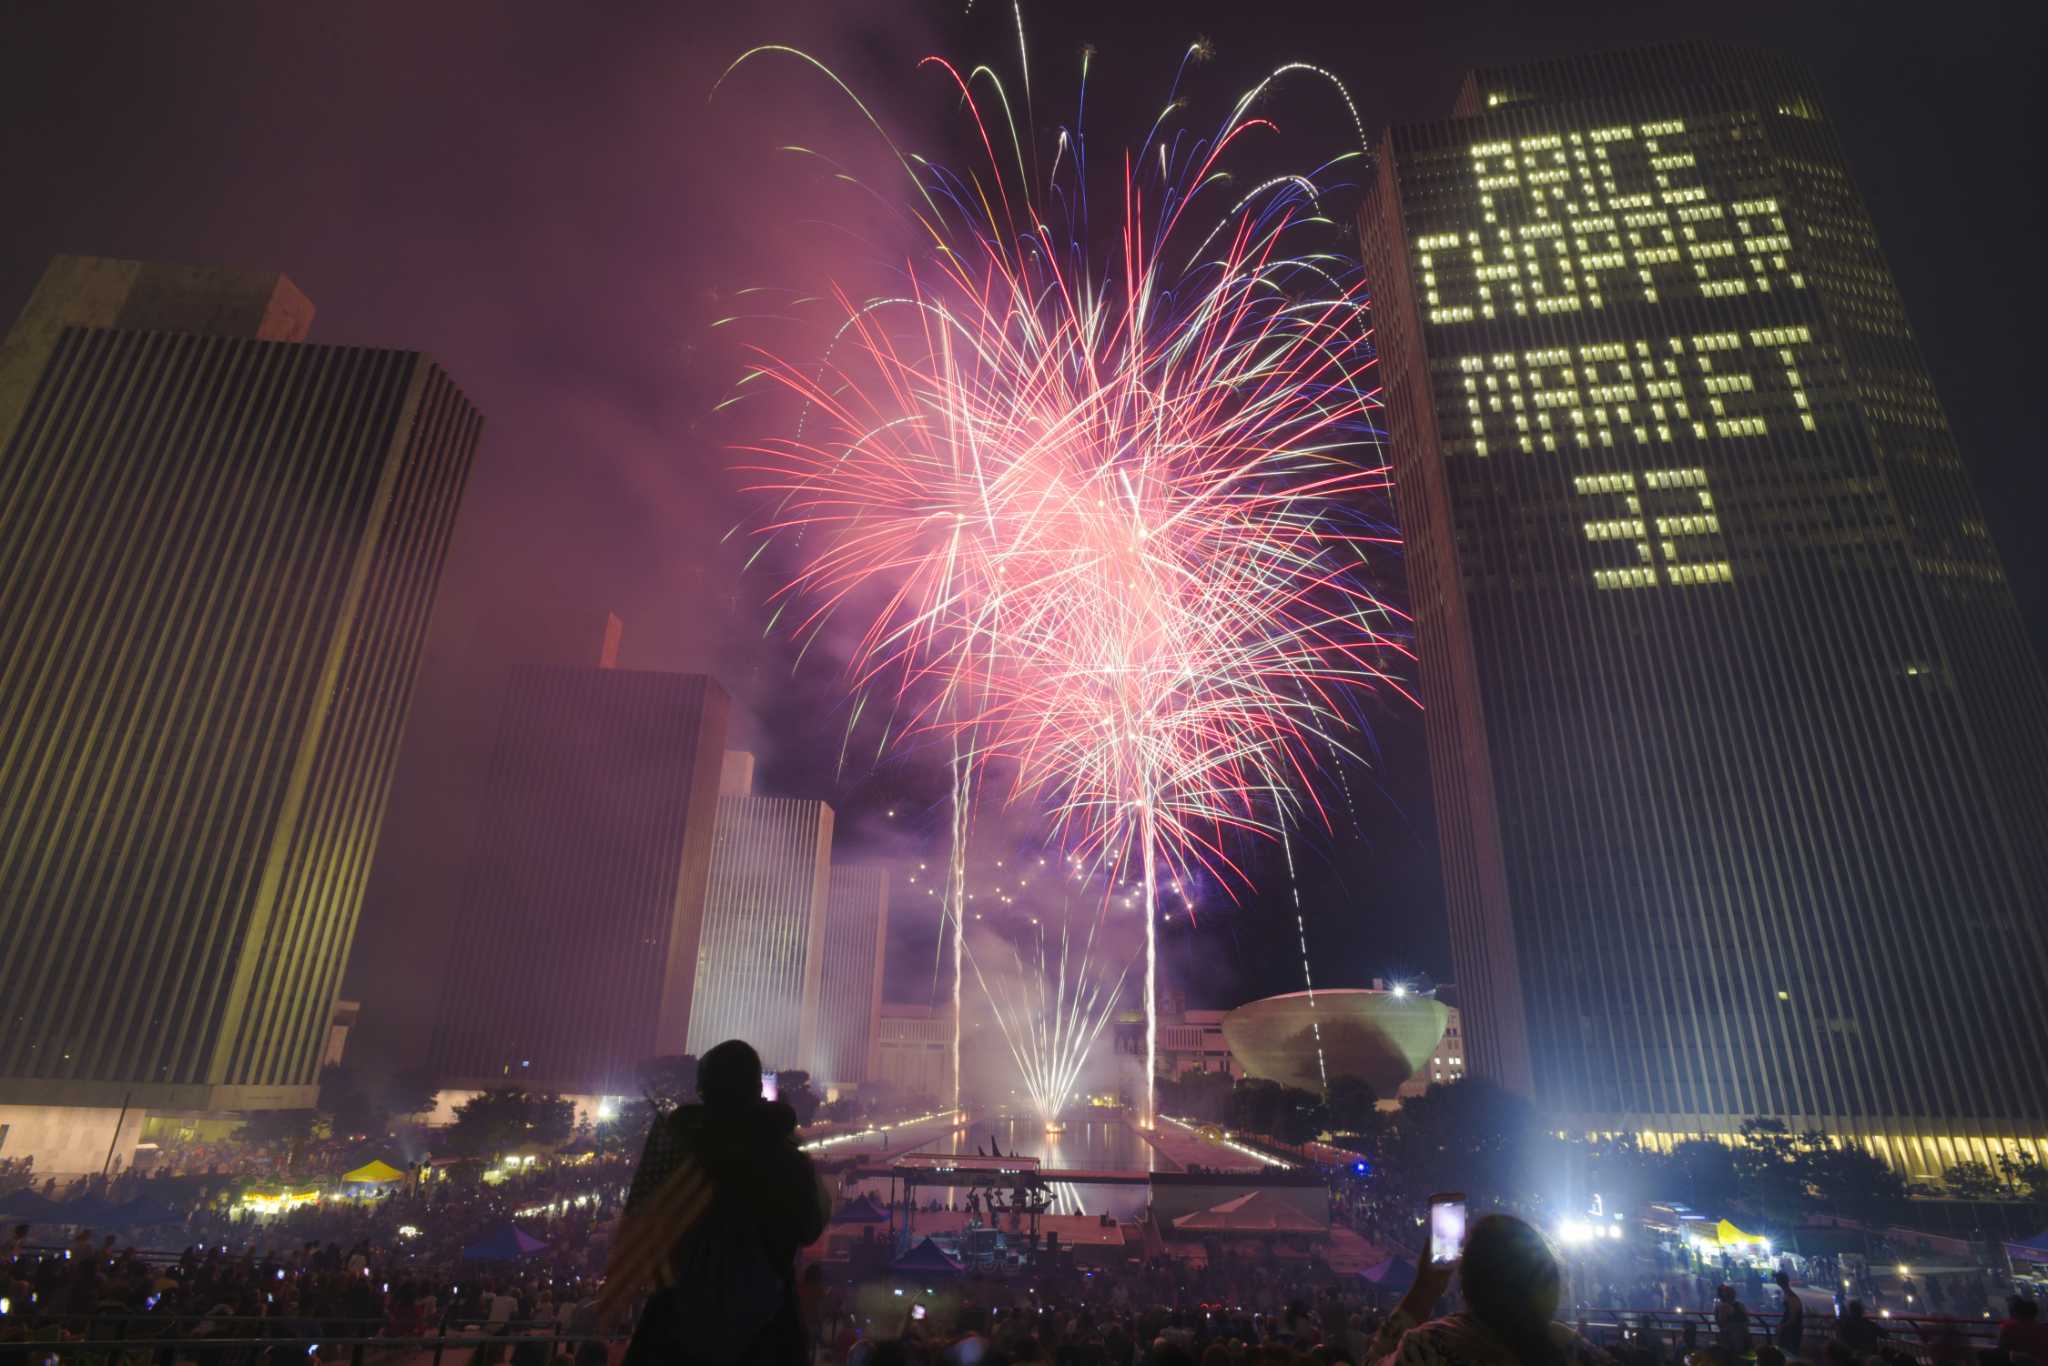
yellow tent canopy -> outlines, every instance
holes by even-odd
[[[345,1183],[389,1183],[405,1179],[405,1173],[378,1158],[373,1160],[363,1166],[344,1174],[341,1179]]]
[[[279,1191],[252,1189],[244,1192],[240,1199],[241,1205],[258,1213],[268,1214],[284,1212],[319,1200],[320,1192],[316,1189],[295,1190],[287,1188]]]
[[[1721,1245],[1758,1244],[1767,1241],[1760,1235],[1749,1234],[1741,1230],[1730,1221],[1724,1218],[1716,1224],[1716,1238]]]

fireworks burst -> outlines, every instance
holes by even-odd
[[[1049,949],[1044,927],[1033,918],[1031,962],[1013,944],[1007,945],[1012,972],[1004,972],[1000,964],[986,971],[970,944],[967,956],[1013,1057],[1033,1106],[1046,1125],[1057,1122],[1074,1090],[1093,1047],[1112,1015],[1131,966],[1128,960],[1107,987],[1098,979],[1106,973],[1095,960],[1096,937],[1102,918],[1092,916],[1077,957],[1068,916],[1061,915],[1056,954]]]
[[[1374,425],[1373,355],[1354,263],[1317,247],[1338,233],[1322,209],[1323,184],[1361,155],[1353,150],[1307,172],[1239,178],[1229,163],[1256,159],[1275,127],[1251,110],[1283,78],[1321,79],[1351,104],[1329,73],[1294,63],[1253,87],[1207,137],[1177,128],[1186,58],[1163,113],[1123,161],[1117,245],[1097,259],[1087,223],[1087,156],[1077,120],[1053,139],[1042,180],[1010,97],[993,71],[925,62],[955,87],[987,161],[965,175],[891,149],[908,177],[903,209],[924,248],[901,265],[902,292],[860,300],[835,291],[833,334],[820,359],[802,364],[759,352],[753,374],[794,392],[805,411],[800,431],[742,446],[748,481],[777,505],[764,530],[802,536],[799,568],[783,591],[802,637],[850,607],[863,613],[849,672],[858,692],[890,691],[896,736],[950,735],[956,772],[1001,761],[1019,797],[1047,807],[1067,844],[1094,868],[1143,880],[1148,1076],[1156,1049],[1155,963],[1159,883],[1205,872],[1226,887],[1245,883],[1234,835],[1278,836],[1320,809],[1317,773],[1343,757],[1359,690],[1396,684],[1402,622],[1369,589],[1368,563],[1394,541],[1377,517],[1388,483]],[[1071,1059],[1035,1052],[1018,1063],[1054,1096]],[[955,864],[964,859],[966,813],[955,811]]]

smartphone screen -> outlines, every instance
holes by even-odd
[[[1430,1198],[1431,1261],[1437,1265],[1455,1263],[1460,1259],[1466,1234],[1467,1210],[1463,1193],[1448,1193]]]
[[[911,1316],[913,1320],[923,1320],[927,1315],[927,1307],[921,1303],[913,1305],[911,1312]]]
[[[778,1077],[776,1073],[770,1072],[762,1072],[761,1098],[766,1101],[774,1101],[778,1099]]]

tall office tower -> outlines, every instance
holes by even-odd
[[[479,435],[480,417],[441,370],[420,353],[303,343],[313,309],[283,276],[57,257],[0,352],[0,950],[0,1116],[7,1157],[37,1152],[39,1169],[98,1170],[114,1148],[116,1112],[268,1108],[310,1104],[452,526]]]
[[[886,1002],[880,1007],[875,1055],[876,1079],[894,1088],[905,1097],[921,1098],[935,1105],[945,1104],[954,1093],[952,1052],[953,1020],[951,1004],[937,1006]]]
[[[1759,50],[1691,43],[1473,73],[1451,119],[1389,132],[1360,218],[1417,625],[1453,944],[1472,1064],[1591,1129],[1726,1134],[1756,1114],[1866,1139],[1898,1165],[1919,1173],[2039,1145],[2048,1128],[2048,1072],[2038,1031],[2011,1032],[1988,1004],[2026,999],[2048,975],[2044,922],[2048,690],[1830,118],[1804,72]]]
[[[533,664],[516,671],[508,687],[489,777],[485,810],[471,858],[429,1058],[437,1080],[450,1089],[511,1085],[593,1096],[638,1094],[641,1063],[685,1051],[729,702],[719,684],[706,676]]]
[[[833,811],[824,802],[751,796],[752,757],[742,755],[725,761],[726,784],[721,791],[688,1033],[690,1052],[699,1055],[726,1039],[741,1038],[754,1045],[768,1068],[810,1067],[818,1038]]]
[[[818,1031],[811,1069],[820,1079],[838,1083],[859,1083],[869,1080],[873,1070],[887,934],[888,874],[884,868],[833,865],[830,869],[823,944]]]

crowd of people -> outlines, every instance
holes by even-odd
[[[1010,1274],[892,1275],[890,1248],[878,1239],[848,1261],[803,1260],[825,1229],[833,1200],[796,1138],[794,1114],[759,1095],[759,1058],[737,1041],[705,1054],[697,1075],[701,1101],[657,1118],[639,1163],[605,1156],[493,1175],[405,1181],[377,1200],[321,1200],[256,1221],[200,1198],[178,1226],[182,1252],[147,1254],[91,1229],[15,1227],[0,1265],[0,1345],[73,1337],[173,1343],[154,1353],[164,1366],[281,1366],[288,1355],[339,1355],[352,1340],[481,1342],[467,1366],[650,1366],[706,1361],[819,1366],[1560,1366],[1778,1366],[1804,1360],[1832,1366],[2048,1366],[2048,1335],[2032,1302],[2016,1298],[1995,1342],[1954,1325],[1921,1332],[1849,1298],[1836,1313],[1814,1313],[1781,1275],[1775,1297],[1758,1276],[1732,1277],[1700,1295],[1709,1264],[1592,1288],[1531,1224],[1501,1213],[1478,1219],[1454,1268],[1422,1252],[1400,1304],[1383,1309],[1367,1283],[1335,1276],[1317,1257],[1218,1247],[1095,1268],[1053,1256]],[[1643,1313],[1587,1324],[1578,1311],[1588,1299],[1685,1312],[1674,1321]],[[1379,1219],[1339,1179],[1331,1197],[1338,1218]],[[509,1227],[530,1238],[503,1249]]]
[[[597,1335],[592,1303],[603,1254],[603,1231],[617,1215],[632,1164],[595,1158],[485,1181],[460,1177],[402,1185],[379,1198],[323,1200],[257,1219],[202,1195],[178,1223],[106,1234],[67,1224],[13,1226],[0,1272],[0,1342],[91,1336],[154,1339],[333,1341],[372,1337],[405,1339],[517,1332],[506,1350],[528,1337],[559,1339],[569,1356],[576,1342]],[[465,1256],[483,1249],[510,1224],[536,1241],[515,1257]],[[182,1250],[170,1253],[139,1250],[126,1237],[150,1248],[173,1238]]]

